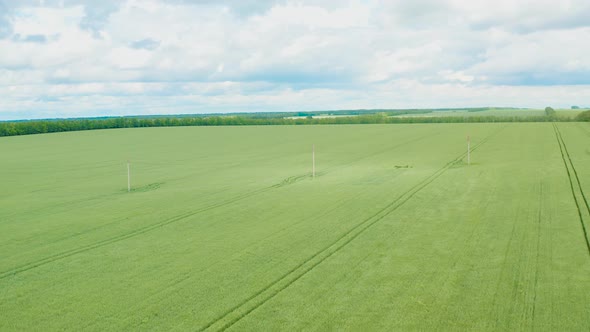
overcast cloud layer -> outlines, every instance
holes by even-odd
[[[139,1],[94,0],[88,1],[69,0],[23,1],[0,0],[0,120],[34,118],[142,114],[206,113],[244,111],[285,111],[372,108],[466,107],[470,106],[565,107],[590,104],[590,2],[586,0],[425,0],[355,1],[333,0],[294,1],[227,0],[161,0]]]

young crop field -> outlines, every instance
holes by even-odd
[[[0,138],[0,331],[209,330],[461,330],[482,331],[543,330],[590,330],[590,123],[507,123],[503,124],[450,124],[146,128],[103,130]],[[471,164],[467,164],[466,135],[471,136]],[[312,177],[312,145],[315,145],[316,176]],[[130,164],[131,192],[127,191],[127,160]]]
[[[425,113],[408,114],[396,115],[396,117],[415,117],[419,118],[428,117],[482,117],[486,116],[501,117],[515,117],[522,118],[538,116],[546,116],[545,110],[541,109],[511,109],[491,109],[479,111],[457,110],[452,110],[436,111]],[[557,109],[556,112],[556,116],[563,119],[572,118],[576,118],[574,117],[584,110]]]

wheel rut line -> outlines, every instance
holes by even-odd
[[[400,195],[396,199],[374,214],[364,220],[355,226],[331,243],[305,260],[259,291],[223,313],[198,330],[202,330],[200,331],[211,329],[233,314],[259,297],[263,297],[243,312],[227,322],[215,329],[218,330],[226,330],[243,318],[261,306],[294,283],[330,257],[338,252],[369,228],[396,210],[420,191],[434,181],[448,170],[457,162],[463,159],[468,154],[464,152],[454,159],[411,188]],[[504,126],[478,143],[471,151],[474,151],[502,130]],[[289,279],[291,276],[292,278],[283,285],[279,284]],[[320,258],[315,262],[311,262],[317,258]],[[278,285],[276,290],[271,289]],[[306,267],[303,266],[310,264],[310,266]]]
[[[196,277],[196,275],[191,273],[190,275],[184,275],[162,289],[155,292],[146,297],[145,300],[151,299],[159,296],[167,291]],[[350,201],[354,200],[354,198],[350,198],[343,202],[333,204],[329,210],[314,218],[311,220],[316,220],[346,205]],[[278,234],[283,232],[287,229],[300,223],[299,221],[298,223],[292,224],[262,239],[261,241],[267,240]],[[240,250],[245,251],[254,246],[258,245],[258,243],[254,243]],[[208,269],[222,263],[222,261],[218,261],[206,267]],[[96,321],[86,326],[87,328],[96,325]],[[230,260],[238,256],[239,255],[235,255],[230,258]],[[115,316],[108,316],[109,319]],[[201,272],[203,271],[201,270],[196,273]],[[136,312],[137,310],[133,311]]]
[[[553,124],[554,129],[556,137],[560,150],[561,154],[569,181],[572,194],[577,210],[585,242],[588,255],[590,256],[590,242],[588,237],[588,233],[584,222],[582,210],[579,203],[574,186],[574,181],[573,179],[567,163],[568,158],[566,158],[562,144],[565,145],[560,135],[559,130],[555,124]],[[583,194],[581,186],[579,188],[581,193]],[[571,168],[573,169],[573,164],[571,164]],[[590,208],[589,211],[590,214]]]
[[[559,134],[559,136],[563,145],[565,153],[567,157],[572,169],[581,194],[587,210],[590,216],[590,205],[586,196],[583,190],[580,179],[579,178],[578,173],[573,162],[571,158],[568,150],[559,128],[556,127]]]
[[[161,227],[177,222],[184,219],[216,208],[231,204],[255,195],[274,189],[274,187],[267,187],[245,194],[241,195],[229,200],[202,208],[195,211],[188,212],[165,220],[165,221],[149,225],[133,231],[103,240],[81,247],[69,250],[29,263],[20,266],[0,273],[0,280],[50,263],[62,259],[81,253],[98,248],[140,235]]]
[[[63,212],[74,207],[79,204],[91,203],[87,206],[93,206],[100,203],[102,199],[109,199],[116,198],[117,193],[110,193],[108,194],[103,194],[71,201],[54,204],[47,206],[40,207],[33,210],[27,211],[33,214],[39,214],[45,216],[58,214]],[[18,216],[19,212],[15,212],[6,216],[8,218],[12,218]],[[53,212],[47,213],[43,213],[47,210],[54,210]]]
[[[496,290],[494,293],[493,306],[489,309],[495,311],[495,322],[494,329],[498,331],[500,322],[498,318],[501,316],[501,308],[497,307],[500,288],[503,279],[506,272],[506,267],[507,263],[508,255],[513,244],[514,238],[516,232],[516,228],[517,222],[513,221],[509,240],[505,250],[502,265],[499,276],[497,280],[495,288]]]
[[[533,292],[534,290],[533,297],[533,306],[531,316],[531,326],[534,331],[535,320],[537,301],[538,286],[539,272],[540,258],[541,236],[542,212],[543,202],[543,184],[544,183],[540,182],[539,195],[539,209],[537,219],[537,245],[535,273],[534,285]]]
[[[205,207],[169,218],[164,221],[152,224],[130,232],[106,239],[84,246],[72,249],[62,252],[31,262],[16,267],[6,271],[0,272],[0,280],[68,257],[102,247],[134,237],[182,220],[187,218],[210,210],[228,205],[253,196],[275,189],[281,188],[294,183],[298,182],[306,177],[306,175],[297,175],[287,179],[287,184],[284,179],[282,182],[246,193],[220,203],[213,204]],[[322,173],[327,173],[332,170],[348,167],[353,164],[360,161],[388,151],[396,149],[407,144],[410,144],[435,135],[439,133],[435,133],[408,140],[378,152],[354,160],[345,164],[328,168]],[[296,181],[288,181],[294,179]]]
[[[256,293],[238,305],[233,308],[222,317],[199,330],[207,330],[217,322],[221,320],[264,293],[290,276],[318,257],[324,256],[309,267],[304,269],[303,273],[299,273],[295,278],[282,287],[276,292],[248,310],[243,314],[229,323],[221,327],[221,330],[225,330],[242,318],[260,306],[280,292],[302,277],[318,265],[337,252],[354,239],[360,235],[368,228],[375,223],[379,221],[395,210],[391,208],[391,203],[375,214],[354,227],[329,245],[312,256],[289,271],[277,280],[272,283],[267,287]],[[398,204],[396,208],[400,206],[412,196],[410,196]],[[393,205],[399,201],[407,192],[394,201]],[[336,247],[332,250],[329,249],[336,245]],[[352,235],[351,235],[356,230],[360,230]],[[344,242],[340,244],[337,243],[344,240]],[[389,208],[392,211],[386,212]],[[370,224],[365,224],[371,220]],[[416,188],[414,186],[410,191]],[[343,240],[349,236],[349,239]]]
[[[468,246],[472,246],[479,247],[473,244],[477,241],[475,236],[476,232],[482,228],[483,224],[482,222],[478,222],[471,230],[464,243],[463,244],[463,248],[467,244]],[[459,262],[467,257],[467,251],[461,251],[461,253],[456,256],[450,269],[450,270],[454,272],[458,271],[457,266]],[[494,183],[489,191],[490,193],[485,201],[485,206],[484,210],[488,208],[494,193],[497,192],[497,184]],[[454,274],[448,272],[441,285],[446,285]],[[440,315],[437,315],[440,322],[444,316],[448,314],[449,311],[447,307]],[[441,296],[440,295],[430,302],[436,307],[436,303],[440,301]],[[433,277],[429,279],[435,279]]]

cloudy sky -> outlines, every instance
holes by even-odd
[[[237,0],[44,0],[0,0],[0,120],[34,118],[142,114],[208,113],[243,111],[286,111],[373,108],[467,107],[471,106],[562,107],[590,104],[590,0],[302,0],[297,1]]]

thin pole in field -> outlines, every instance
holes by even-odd
[[[129,193],[131,188],[130,171],[130,163],[128,159],[127,164],[127,168],[128,182],[127,180],[128,184],[128,191]]]
[[[471,165],[471,139],[468,134],[467,137],[467,165]]]
[[[312,177],[315,177],[315,144],[313,144],[312,147]]]

